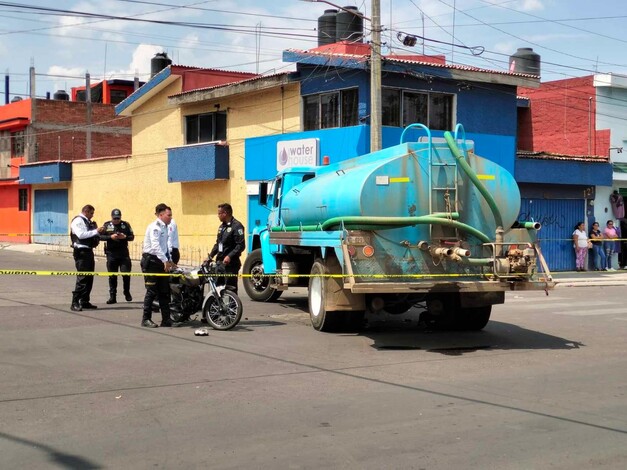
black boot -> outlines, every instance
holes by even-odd
[[[116,294],[115,293],[111,293],[109,298],[106,302],[106,304],[116,304],[117,302],[116,298]]]

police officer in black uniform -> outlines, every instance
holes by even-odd
[[[100,236],[101,240],[105,241],[105,252],[107,260],[107,271],[127,273],[131,272],[131,262],[128,245],[128,242],[134,240],[134,234],[130,224],[121,219],[121,211],[118,209],[113,209],[111,213],[112,219],[104,224],[104,231]],[[117,292],[118,278],[116,274],[109,276],[109,289],[110,297],[106,303],[114,305],[117,301]],[[130,293],[130,276],[123,274],[123,291],[126,301],[132,301],[132,297]]]
[[[223,263],[227,272],[226,283],[237,294],[238,279],[237,275],[241,266],[240,256],[245,248],[245,235],[244,226],[237,220],[233,216],[233,210],[231,205],[227,203],[223,203],[218,206],[218,218],[222,222],[218,230],[216,243],[209,254],[209,260],[216,256],[216,260]]]
[[[98,228],[96,222],[92,220],[95,210],[92,205],[85,205],[82,209],[80,214],[74,217],[71,222],[71,229],[70,233],[71,243],[76,270],[79,272],[93,273],[95,269],[95,260],[93,250],[100,242],[100,238],[99,234],[105,231],[103,227]],[[81,311],[84,309],[95,309],[98,307],[90,303],[90,296],[93,285],[93,275],[77,275],[75,288],[72,295],[71,311]]]

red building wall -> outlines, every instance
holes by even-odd
[[[609,142],[609,131],[598,131],[595,126],[596,106],[596,93],[593,83],[593,76],[587,76],[543,83],[538,89],[518,88],[518,94],[530,98],[530,109],[520,108],[519,115],[518,146],[520,150],[541,151],[572,155],[606,155]]]
[[[11,234],[30,234],[30,190],[22,186],[20,187],[16,182],[6,183],[0,183],[0,241],[15,243],[27,243],[31,240],[29,236],[16,236]],[[29,194],[27,211],[18,211],[19,201],[19,189],[26,189]]]
[[[52,100],[37,100],[35,119],[33,129],[36,135],[37,149],[37,156],[36,161],[63,160],[78,160],[86,158],[87,136],[86,128],[87,122],[87,104],[83,102],[76,102]],[[92,148],[91,157],[95,158],[108,156],[127,155],[131,153],[130,119],[116,116],[112,105],[98,104],[92,104],[91,133]]]

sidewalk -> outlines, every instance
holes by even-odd
[[[575,272],[577,271],[551,273],[556,284],[556,288],[571,287],[575,286],[579,287],[594,286],[623,286],[627,285],[627,270],[619,270],[615,271],[597,271]],[[4,250],[28,253],[35,253],[57,255],[65,255],[71,257],[71,247],[59,249],[59,247],[37,244],[13,244],[6,242],[0,242],[0,251]]]

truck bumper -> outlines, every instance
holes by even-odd
[[[384,293],[388,294],[403,293],[423,293],[446,292],[498,292],[532,290],[549,290],[555,287],[555,281],[491,281],[485,280],[480,282],[472,281],[446,282],[407,282],[387,283],[375,282],[345,283],[344,288],[349,290],[353,293],[369,294]]]

